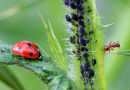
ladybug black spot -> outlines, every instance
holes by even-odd
[[[17,48],[19,49],[16,51],[20,52],[21,50],[21,48]]]
[[[30,55],[31,56],[34,54],[31,52]]]
[[[31,47],[31,44],[29,43],[26,44],[28,45],[26,46]]]

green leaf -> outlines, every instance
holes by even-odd
[[[57,90],[59,88],[63,88],[65,90],[70,89],[70,88],[74,90],[76,89],[76,87],[72,81],[67,75],[66,72],[65,72],[58,67],[57,66],[53,61],[52,58],[48,57],[44,55],[42,55],[42,59],[41,61],[39,60],[31,60],[22,58],[11,53],[11,46],[3,44],[3,45],[0,46],[0,63],[1,65],[5,64],[6,65],[15,65],[26,68],[27,69],[33,72],[44,82],[50,86],[50,89],[55,90]]]
[[[21,84],[14,74],[13,73],[8,67],[4,67],[0,66],[0,80],[4,83],[9,86],[14,90],[24,90],[23,86]]]
[[[47,32],[48,38],[50,44],[51,50],[53,53],[55,57],[55,58],[60,66],[64,71],[68,71],[69,70],[68,66],[68,62],[67,58],[65,58],[64,54],[63,56],[63,51],[54,33],[50,22],[51,21],[47,21],[49,22],[49,28],[48,26],[40,13],[39,14],[43,23],[44,27],[45,28]]]
[[[130,56],[130,50],[123,50],[125,51],[113,52],[110,53],[120,55]]]
[[[42,2],[43,1],[45,0],[24,0],[23,2],[8,9],[2,12],[0,12],[0,20],[3,20],[16,14],[20,12],[21,11],[36,5]]]

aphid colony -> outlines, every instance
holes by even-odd
[[[73,43],[75,47],[76,45],[76,50],[74,50],[73,49],[72,54],[76,56],[80,62],[80,67],[81,75],[82,75],[81,77],[84,82],[85,85],[88,84],[89,81],[91,86],[93,85],[93,81],[92,79],[94,75],[95,74],[93,69],[91,68],[92,66],[90,65],[93,65],[93,67],[96,63],[96,59],[88,60],[89,55],[90,56],[88,52],[89,48],[87,48],[87,44],[92,40],[87,37],[91,35],[95,32],[92,30],[88,31],[86,30],[86,26],[91,24],[90,19],[89,17],[86,23],[85,18],[85,14],[87,13],[91,13],[92,10],[91,10],[90,6],[85,7],[84,4],[84,3],[88,1],[86,0],[63,0],[65,5],[73,10],[73,13],[69,14],[71,15],[66,15],[66,21],[72,24],[73,26],[73,28],[71,28],[71,31],[73,31],[73,35],[71,36],[70,37],[70,41],[72,45]],[[83,63],[83,60],[85,60],[85,63]],[[87,8],[86,10],[88,11],[85,11],[85,9],[86,7]]]

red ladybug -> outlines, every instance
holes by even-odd
[[[33,43],[29,41],[20,41],[16,43],[12,48],[12,52],[16,55],[22,56],[23,57],[31,59],[37,59],[41,60],[42,59],[41,56],[40,52],[37,46]]]

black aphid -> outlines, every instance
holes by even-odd
[[[84,58],[88,58],[89,56],[89,54],[85,52],[83,55]]]
[[[70,36],[70,41],[73,45],[75,42],[75,36]]]
[[[92,29],[89,33],[89,34],[93,34],[94,32]]]
[[[78,22],[79,25],[84,25],[84,20],[82,19],[81,18]]]
[[[91,9],[88,5],[88,12],[91,12]]]
[[[76,53],[73,49],[72,54],[76,54]]]
[[[72,2],[71,4],[70,2],[70,6],[72,9],[76,9],[76,4]]]
[[[81,51],[88,51],[88,48],[82,47],[81,46]]]
[[[96,63],[96,59],[92,59],[92,64],[95,65]]]
[[[84,64],[84,68],[87,72],[88,71],[90,66],[89,61],[86,61],[85,66]]]
[[[66,15],[66,21],[71,22],[72,19],[71,18],[69,15]]]
[[[80,64],[80,71],[83,76],[84,76],[84,68],[82,64]]]
[[[81,11],[85,8],[83,4],[79,4],[78,6],[77,4],[77,8],[80,12]]]
[[[85,34],[85,28],[83,27],[81,27],[79,31],[81,34]]]
[[[67,6],[69,6],[69,0],[63,0],[64,4]]]
[[[80,43],[82,46],[86,46],[86,44],[87,40],[82,38],[80,39]]]
[[[78,20],[78,15],[73,13],[70,15],[72,15],[72,19],[76,21]]]
[[[79,15],[79,19],[84,19],[83,15]]]
[[[92,78],[94,75],[94,71],[91,69],[89,69],[87,74],[88,78]]]

